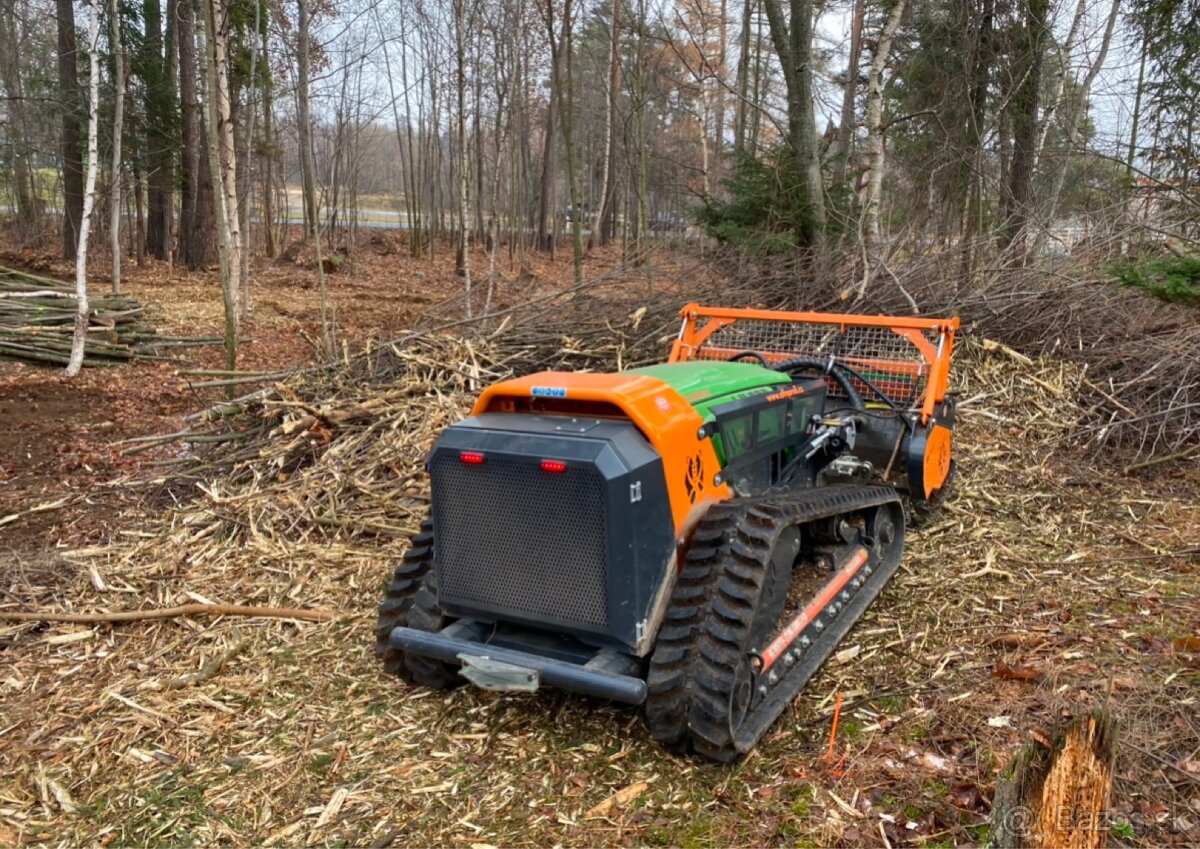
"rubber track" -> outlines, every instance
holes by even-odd
[[[785,528],[900,500],[893,489],[886,487],[849,487],[837,486],[750,501],[740,508],[726,555],[715,566],[717,573],[710,606],[697,634],[688,723],[693,750],[717,761],[729,761],[748,750],[791,700],[770,699],[754,708],[741,726],[753,729],[751,739],[738,735],[730,720],[730,709],[739,670],[747,662],[748,640],[760,603],[764,580],[776,540]],[[764,710],[775,715],[754,715]]]
[[[692,535],[682,569],[678,575],[651,657],[647,677],[646,723],[652,736],[669,751],[684,754],[690,747],[691,739],[688,732],[688,705],[697,633],[706,613],[718,571],[716,567],[727,553],[732,528],[739,513],[728,501],[711,505],[699,521]]]
[[[394,569],[392,577],[385,590],[383,602],[379,605],[376,628],[375,655],[383,661],[385,671],[411,683],[412,678],[403,662],[403,653],[390,645],[388,637],[394,628],[406,625],[409,611],[423,578],[431,569],[433,562],[433,527],[432,518],[428,516],[421,521],[418,532],[411,538],[409,547],[401,561]]]
[[[408,614],[408,627],[434,633],[440,631],[450,623],[437,603],[437,589],[436,570],[429,570],[423,577]],[[464,684],[464,680],[458,673],[457,667],[435,659],[404,652],[404,663],[413,682],[432,689],[448,690]]]

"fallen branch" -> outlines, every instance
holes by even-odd
[[[1176,461],[1190,459],[1200,453],[1200,446],[1194,446],[1189,449],[1164,456],[1157,456],[1145,461],[1125,466],[1121,473],[1126,475],[1162,464]]]
[[[0,518],[0,528],[25,516],[55,510],[64,506],[72,499],[68,496],[52,502],[43,503],[21,512],[10,514]]]
[[[51,612],[0,611],[0,621],[35,622],[56,622],[86,624],[128,622],[196,616],[231,616],[276,618],[309,621],[331,621],[336,615],[331,611],[198,603],[167,608],[78,614]]]

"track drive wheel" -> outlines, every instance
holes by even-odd
[[[385,590],[383,602],[379,605],[376,629],[375,655],[383,661],[385,671],[411,683],[412,679],[403,661],[403,653],[391,647],[388,638],[393,629],[408,624],[407,617],[424,575],[431,570],[433,562],[433,525],[431,517],[427,516],[421,522],[418,532],[410,539],[410,546],[394,569],[393,574]]]
[[[408,627],[419,630],[436,633],[452,622],[437,604],[437,591],[436,570],[430,570],[425,573],[408,614]],[[403,661],[412,682],[433,689],[447,690],[456,688],[464,683],[464,679],[459,675],[457,667],[435,659],[404,652]]]

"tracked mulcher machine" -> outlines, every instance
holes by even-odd
[[[415,684],[444,690],[468,681],[494,691],[533,691],[544,685],[643,707],[651,734],[668,748],[727,762],[752,748],[893,576],[901,558],[908,510],[936,509],[955,473],[951,442],[956,408],[947,390],[957,319],[897,318],[685,306],[682,327],[667,363],[612,374],[542,372],[486,388],[469,417],[443,431],[428,457],[432,508],[387,587],[379,613],[376,649],[388,670]]]

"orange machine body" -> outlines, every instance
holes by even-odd
[[[661,456],[677,535],[683,537],[704,503],[730,498],[731,493],[727,485],[714,483],[714,477],[720,470],[720,464],[711,440],[700,438],[699,434],[704,422],[700,414],[670,385],[657,378],[627,373],[541,372],[494,384],[483,391],[472,410],[475,415],[491,412],[563,414],[591,417],[626,418],[637,427]]]
[[[903,399],[910,414],[919,419],[919,462],[909,470],[910,484],[925,498],[941,487],[950,473],[952,417],[946,419],[950,361],[959,320],[893,317],[717,308],[689,304],[682,309],[683,324],[668,361],[726,360],[749,349],[771,364],[799,357],[820,361],[833,357],[861,373],[891,397]],[[683,539],[705,503],[731,497],[729,486],[714,482],[721,466],[711,439],[700,438],[703,416],[669,384],[651,375],[628,373],[542,372],[493,384],[477,400],[473,412],[537,413],[627,419],[634,424],[661,455],[676,532]]]

